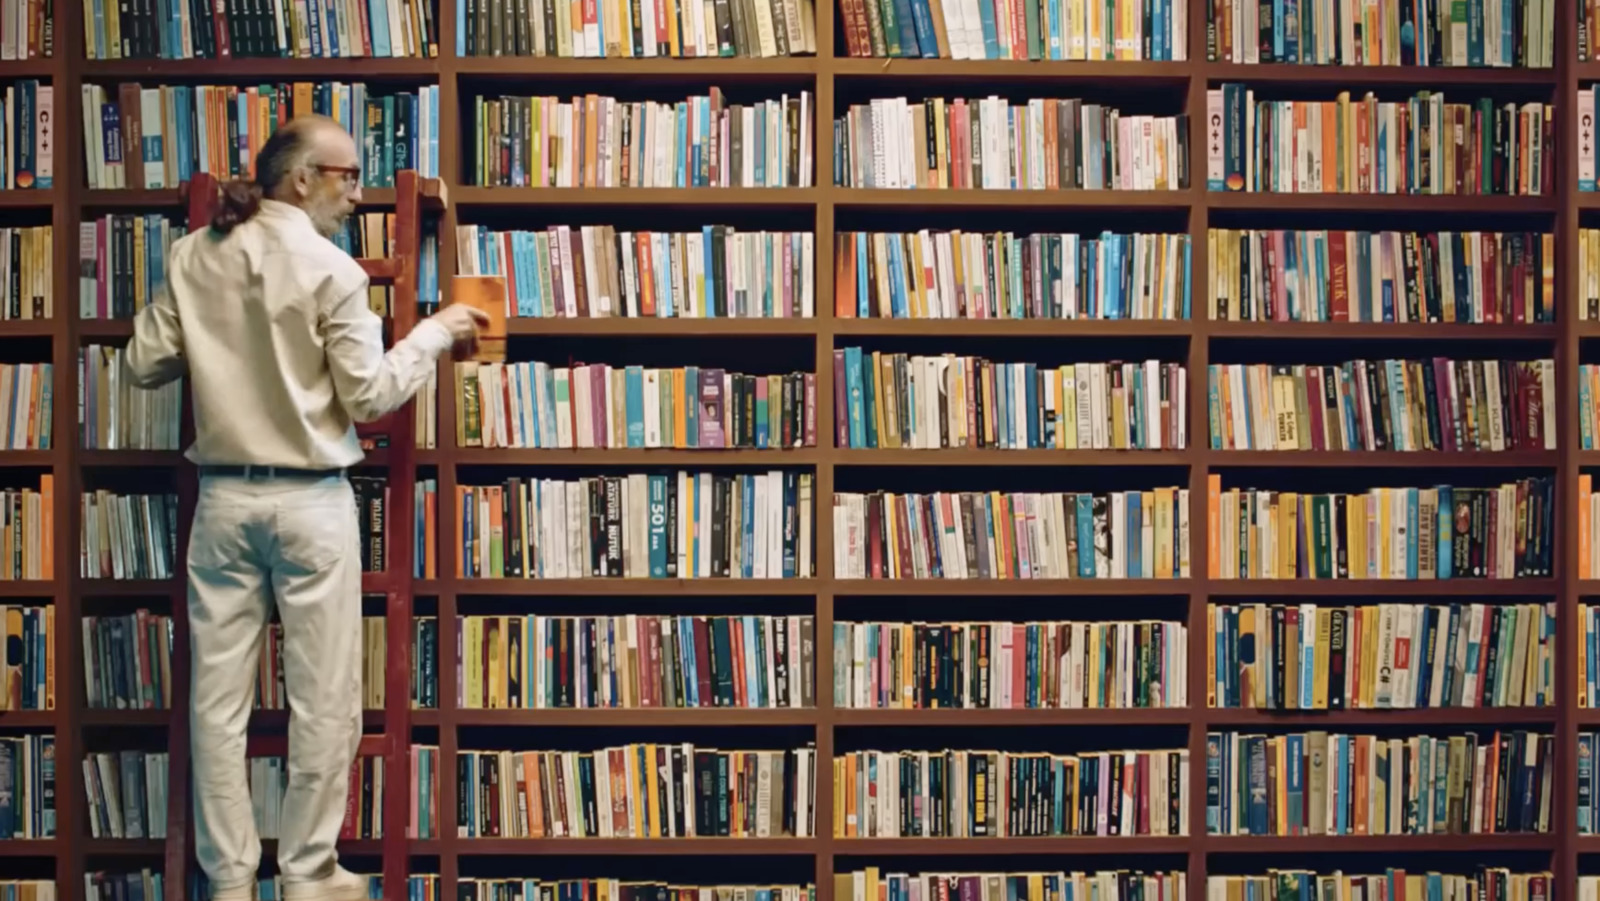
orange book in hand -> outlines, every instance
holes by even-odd
[[[455,301],[468,304],[486,313],[490,323],[480,331],[477,350],[472,359],[482,362],[504,362],[506,357],[507,317],[507,292],[505,278],[501,276],[469,276],[457,275],[452,278],[452,296]]]

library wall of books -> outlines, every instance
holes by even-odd
[[[338,850],[376,899],[412,901],[1600,901],[1600,0],[40,0],[0,0],[0,901],[209,901],[193,852],[186,546],[195,500],[188,387],[140,390],[122,374],[133,319],[159,292],[171,242],[208,222],[219,181],[249,176],[266,137],[295,115],[320,112],[348,127],[362,156],[363,202],[334,239],[373,276],[367,299],[393,338],[469,289],[502,291],[504,355],[445,360],[410,407],[361,432],[367,460],[351,474],[362,530],[364,724]],[[274,852],[288,772],[282,630],[272,626],[261,651],[247,753],[253,815],[265,845],[256,898],[282,898]]]

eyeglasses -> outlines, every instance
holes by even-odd
[[[341,174],[347,186],[353,187],[360,184],[361,176],[361,167],[337,166],[318,164],[314,164],[314,168],[324,174]]]

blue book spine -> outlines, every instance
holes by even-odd
[[[644,420],[644,411],[643,366],[631,365],[625,368],[626,414],[626,439],[628,448],[643,448],[645,427]]]

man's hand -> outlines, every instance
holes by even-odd
[[[433,314],[430,318],[444,327],[458,345],[464,343],[471,343],[476,340],[479,330],[490,324],[490,318],[486,313],[472,306],[458,302],[450,305]]]

